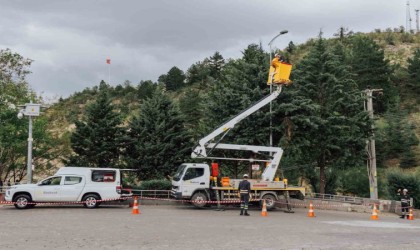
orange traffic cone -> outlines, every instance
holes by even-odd
[[[132,212],[132,214],[140,214],[138,202],[138,198],[136,195],[134,198],[134,202]]]
[[[265,217],[269,216],[268,215],[266,207],[266,202],[264,198],[263,203],[262,209],[261,216]]]
[[[414,220],[414,218],[412,208],[410,208],[409,211],[408,220]]]
[[[372,210],[371,220],[377,220],[379,219],[378,215],[378,211],[376,207],[376,204],[374,204],[373,211]]]
[[[307,216],[310,217],[315,217],[313,206],[312,202],[310,202],[309,210]]]

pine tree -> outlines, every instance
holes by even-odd
[[[98,96],[96,100],[86,108],[85,117],[82,121],[76,121],[76,129],[71,136],[71,146],[75,154],[69,158],[68,164],[79,166],[100,167],[118,167],[120,163],[120,158],[122,151],[122,145],[124,133],[124,130],[121,126],[122,123],[120,115],[114,110],[115,108],[111,101],[107,90],[108,88],[105,83],[101,83]]]
[[[209,78],[210,76],[210,68],[208,63],[207,61],[209,60],[205,60],[205,62],[198,62],[194,64],[187,70],[186,79],[186,84],[189,86],[196,84],[201,88],[199,89],[206,89],[210,84]]]
[[[219,79],[221,74],[221,71],[224,65],[225,65],[225,61],[222,55],[217,51],[216,51],[213,56],[211,56],[209,61],[210,71],[210,76],[211,76],[216,79]]]
[[[151,98],[146,100],[141,107],[138,116],[134,117],[129,125],[128,139],[128,146],[126,154],[127,161],[130,168],[140,169],[142,179],[147,179],[162,178],[173,173],[176,169],[178,165],[188,158],[191,151],[191,141],[188,132],[185,128],[185,121],[178,109],[172,102],[167,95],[163,94],[161,90],[157,89]]]
[[[368,37],[359,35],[352,37],[351,41],[352,55],[351,59],[352,73],[355,74],[353,78],[357,83],[360,91],[370,88],[371,89],[383,89],[383,96],[379,96],[374,103],[375,107],[374,106],[375,113],[382,113],[395,104],[397,95],[396,89],[392,85],[390,78],[392,72],[389,65],[389,61],[385,59],[384,52],[374,40]]]
[[[409,88],[419,95],[420,93],[420,49],[418,48],[417,48],[414,53],[413,57],[408,59],[408,73],[410,77],[409,85]]]
[[[158,79],[158,81],[164,84],[166,88],[167,91],[175,91],[183,87],[184,87],[186,77],[185,76],[184,72],[175,66],[170,69],[166,75],[161,75]]]
[[[319,185],[319,192],[324,193],[326,189],[327,175],[328,168],[341,167],[362,164],[364,159],[365,142],[369,135],[370,129],[370,123],[367,113],[363,111],[363,100],[355,82],[351,78],[346,66],[341,63],[341,56],[333,54],[328,48],[324,39],[320,37],[310,52],[300,63],[294,73],[294,82],[290,90],[291,94],[290,103],[284,105],[285,111],[290,117],[290,121],[292,128],[288,146],[289,154],[299,155],[301,163],[314,163],[319,169],[320,178]]]
[[[151,98],[157,86],[152,81],[148,80],[149,81],[141,81],[138,86],[137,91],[137,98],[141,100],[144,100],[148,98]]]
[[[180,99],[179,102],[180,112],[184,115],[186,128],[188,128],[194,138],[198,141],[199,130],[200,122],[204,115],[203,108],[203,99],[198,90],[192,89],[188,89]]]

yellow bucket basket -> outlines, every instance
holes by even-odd
[[[271,83],[278,84],[284,84],[288,85],[291,83],[290,76],[292,68],[292,64],[281,62],[279,66],[275,70],[275,68],[271,66],[270,68],[269,77],[267,84],[270,85]]]

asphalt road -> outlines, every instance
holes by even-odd
[[[18,210],[10,206],[0,207],[0,249],[202,249],[359,249],[420,249],[420,220],[411,221],[399,219],[397,215],[381,215],[378,221],[370,221],[370,214],[315,210],[316,218],[307,218],[307,209],[296,209],[294,214],[289,214],[279,210],[269,212],[267,217],[260,217],[260,210],[252,209],[250,217],[239,216],[238,208],[231,208],[224,211],[216,211],[212,209],[200,210],[185,206],[140,206],[141,215],[133,215],[127,206],[105,206],[91,210],[79,206],[71,207],[38,207],[26,210]]]

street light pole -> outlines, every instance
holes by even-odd
[[[271,40],[268,44],[270,49],[270,64],[271,66],[272,56],[272,45],[273,41],[281,35],[288,33],[288,31],[287,30],[283,30],[277,35],[273,38]],[[272,102],[270,101],[270,121],[270,136],[269,140],[270,146],[271,148],[273,146],[273,142],[272,127]],[[270,95],[272,92],[272,78],[271,76],[269,77],[270,83]],[[271,156],[271,153],[270,154]]]
[[[28,175],[27,182],[28,184],[32,183],[32,145],[33,141],[32,132],[32,116],[29,116],[29,122],[28,141],[28,146],[27,165],[27,177]]]

